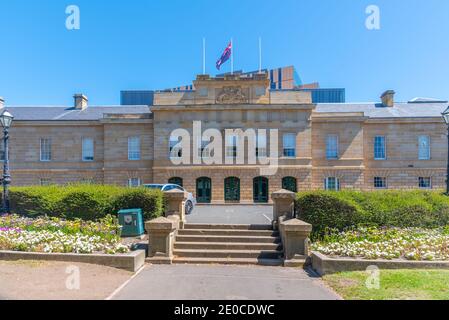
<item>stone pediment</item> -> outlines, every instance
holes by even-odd
[[[241,87],[224,87],[218,93],[216,97],[216,103],[219,104],[240,104],[249,103],[249,100],[247,96],[243,91]]]

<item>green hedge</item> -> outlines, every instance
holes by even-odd
[[[449,225],[449,198],[440,192],[432,191],[390,191],[366,192],[350,191],[332,192],[320,191],[299,193],[296,200],[296,209],[300,219],[312,224],[314,228],[313,237],[320,238],[330,229],[337,229],[341,231],[346,228],[361,225],[375,226],[380,227],[384,226],[405,227],[421,227],[432,228]]]
[[[11,212],[16,214],[34,217],[44,215],[69,219],[97,220],[111,214],[115,214],[122,209],[142,208],[146,220],[156,217],[161,216],[163,212],[163,193],[159,191],[142,188],[132,188],[103,185],[97,185],[79,184],[81,185],[49,186],[13,187],[10,191],[10,196]]]

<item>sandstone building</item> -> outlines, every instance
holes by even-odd
[[[267,74],[237,75],[212,78],[206,75],[198,76],[194,83],[195,91],[165,91],[155,93],[153,106],[90,106],[84,94],[75,95],[74,107],[44,106],[40,107],[8,106],[0,99],[0,108],[6,109],[16,117],[11,130],[10,156],[13,185],[63,184],[73,182],[90,182],[125,185],[176,182],[195,194],[199,201],[216,203],[233,202],[246,203],[270,201],[268,194],[283,187],[293,190],[330,189],[435,189],[444,187],[447,161],[447,130],[440,113],[447,108],[447,102],[428,99],[415,99],[406,103],[395,103],[393,90],[385,92],[378,103],[313,104],[310,92],[304,91],[271,89]],[[180,156],[169,136],[174,130],[182,128],[192,131],[194,121],[201,121],[202,129],[217,129],[222,132],[228,129],[270,129],[278,131],[278,165],[276,174],[261,176],[259,164],[175,164],[172,158]],[[270,149],[275,143],[268,138],[256,141],[258,156],[270,158]],[[223,146],[223,158],[234,158],[235,140]],[[199,141],[200,148],[199,155],[205,155],[206,145]]]

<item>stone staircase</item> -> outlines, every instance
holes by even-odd
[[[200,224],[186,224],[184,229],[178,231],[175,243],[173,263],[184,264],[230,264],[280,266],[283,265],[283,250],[281,241],[278,231],[273,231],[271,225],[222,225]]]

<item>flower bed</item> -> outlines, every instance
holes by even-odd
[[[317,242],[312,245],[312,250],[316,251],[328,256],[348,257],[366,259],[400,259],[418,261],[449,261],[449,228],[432,229],[412,228],[365,228],[361,227],[356,229],[343,232],[331,232],[324,236],[322,241]]]
[[[110,254],[121,253],[125,253],[129,251],[128,247],[121,244],[120,233],[121,228],[113,217],[109,216],[97,222],[88,222],[79,220],[67,221],[55,218],[47,218],[43,217],[35,219],[26,218],[15,215],[0,216],[0,250],[20,251],[29,252],[62,253],[79,253],[83,254],[98,253],[105,253]]]

